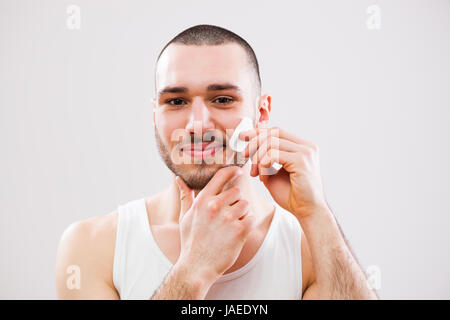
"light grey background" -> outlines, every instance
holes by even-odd
[[[122,203],[155,193],[165,187],[169,172],[160,159],[154,141],[151,105],[154,61],[161,47],[180,31],[195,24],[208,23],[226,27],[246,38],[255,50],[260,62],[264,91],[273,96],[272,125],[278,125],[320,145],[323,182],[328,200],[363,266],[378,265],[381,271],[381,299],[450,299],[450,127],[450,1],[441,0],[403,1],[192,1],[36,1],[0,0],[0,7],[0,260],[0,298],[15,299],[55,298],[54,269],[56,248],[63,230],[74,221],[108,213]],[[72,3],[81,7],[81,30],[68,30],[66,8]],[[381,30],[369,30],[366,25],[368,5],[377,4],[381,10]]]

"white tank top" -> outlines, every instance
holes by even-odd
[[[244,266],[239,269],[221,276],[211,287],[207,294],[206,299],[254,300],[259,299],[301,299],[302,293],[301,236],[301,228],[297,219],[274,202],[275,210],[269,229],[260,247],[250,261]],[[149,299],[160,285],[171,268],[172,264],[158,246],[151,231],[146,209],[145,199],[138,199],[119,206],[113,270],[113,281],[121,299]]]

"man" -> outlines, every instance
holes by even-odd
[[[271,109],[271,96],[261,94],[261,84],[257,59],[252,49],[246,41],[226,29],[208,25],[199,25],[183,31],[164,47],[157,61],[155,82],[156,96],[153,102],[153,117],[156,138],[160,155],[173,174],[169,187],[154,196],[129,202],[110,214],[74,223],[64,232],[58,249],[56,275],[58,297],[64,299],[356,299],[378,299],[370,287],[326,202],[321,183],[317,146],[280,128],[266,128]],[[240,139],[250,141],[243,152],[235,152],[230,147],[230,136],[244,117],[252,119],[255,128],[239,134]],[[273,197],[274,202],[259,195],[251,185],[251,177],[258,177]],[[68,285],[67,267],[76,266],[80,277],[75,287]],[[267,173],[275,161],[283,166],[278,171]]]

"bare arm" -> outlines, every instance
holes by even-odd
[[[203,300],[213,282],[206,277],[199,274],[197,275],[187,268],[180,264],[175,264],[165,278],[163,282],[150,298],[152,300],[195,300]]]
[[[115,240],[115,234],[111,228],[110,217],[98,217],[74,223],[67,228],[63,234],[60,241],[57,253],[56,266],[56,286],[58,299],[119,299],[119,296],[112,282],[112,271],[113,251]]]
[[[347,243],[343,234],[338,224],[330,210],[325,208],[312,215],[299,220],[308,242],[314,269],[315,278],[304,292],[303,299],[379,299],[374,290],[370,288],[365,275]]]

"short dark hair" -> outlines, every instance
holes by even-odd
[[[248,42],[238,35],[224,28],[217,26],[204,24],[200,24],[189,28],[181,32],[166,44],[159,54],[156,62],[157,64],[162,54],[169,45],[177,43],[187,45],[220,45],[228,43],[235,43],[241,46],[247,54],[250,63],[256,74],[257,85],[258,93],[261,88],[261,81],[258,61],[253,49],[248,43]]]

